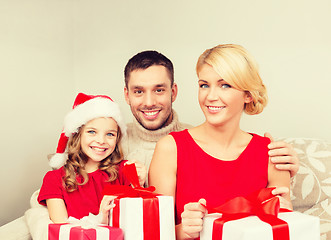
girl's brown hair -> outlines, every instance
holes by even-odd
[[[65,188],[68,192],[72,192],[76,190],[79,185],[85,185],[88,181],[88,175],[85,170],[85,166],[87,162],[88,158],[84,153],[81,148],[81,140],[82,130],[84,127],[84,125],[78,129],[80,130],[72,136],[69,140],[68,145],[68,159],[65,165],[64,164],[65,175],[63,178]],[[116,180],[118,176],[118,165],[123,159],[123,154],[121,149],[120,144],[122,137],[121,130],[118,125],[118,130],[117,137],[116,146],[113,152],[108,157],[101,161],[99,165],[99,169],[104,171],[108,173],[109,177],[108,181],[110,182]],[[83,181],[77,181],[77,174],[83,177]]]

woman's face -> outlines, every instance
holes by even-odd
[[[240,118],[243,111],[245,103],[249,103],[252,99],[248,94],[241,90],[236,89],[228,83],[217,73],[215,71],[212,66],[207,64],[203,64],[198,73],[199,82],[199,91],[198,98],[200,106],[205,116],[207,122],[213,125],[218,126],[222,126],[230,124],[239,124]]]

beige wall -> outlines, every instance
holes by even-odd
[[[306,1],[266,1],[262,0],[250,1],[222,1],[218,0],[200,1],[161,1],[57,0],[2,0],[0,4],[0,22],[1,102],[2,150],[1,187],[2,197],[1,225],[23,214],[28,206],[29,195],[40,186],[42,177],[48,169],[46,155],[54,151],[61,129],[64,115],[70,108],[75,94],[80,91],[93,94],[98,93],[108,94],[121,104],[127,122],[132,120],[129,108],[124,102],[123,93],[123,68],[129,58],[137,52],[148,49],[155,49],[163,53],[172,60],[175,66],[175,75],[179,88],[179,95],[174,105],[182,121],[194,124],[202,123],[203,117],[197,103],[197,81],[194,70],[195,62],[203,50],[220,43],[235,43],[243,45],[256,57],[261,69],[261,74],[269,91],[270,103],[264,112],[258,116],[245,116],[242,125],[245,130],[262,134],[266,131],[270,131],[274,137],[307,137],[331,140],[331,131],[329,127],[331,116],[330,106],[331,84],[329,71],[331,64],[331,46],[330,17],[331,4],[328,0]]]

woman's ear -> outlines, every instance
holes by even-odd
[[[248,91],[245,92],[244,101],[245,103],[249,103],[253,101],[253,98],[250,92]]]

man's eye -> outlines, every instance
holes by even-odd
[[[156,89],[156,92],[159,93],[163,92],[165,90],[163,89]]]
[[[144,91],[140,90],[137,90],[133,92],[136,94],[140,94]]]

